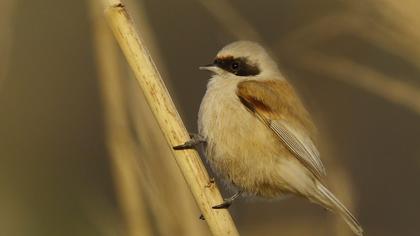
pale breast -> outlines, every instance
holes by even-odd
[[[289,153],[279,142],[268,128],[243,106],[236,94],[237,85],[242,79],[226,79],[215,77],[209,82],[207,90],[200,107],[198,124],[200,134],[204,136],[207,140],[207,157],[215,171],[244,189],[250,191],[255,189],[257,185],[272,186],[266,181],[280,181],[276,176],[278,171],[275,166],[279,164],[282,160],[278,156],[289,155]]]

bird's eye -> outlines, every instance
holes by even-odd
[[[231,68],[234,70],[237,70],[239,67],[239,63],[238,62],[234,62],[231,64]]]

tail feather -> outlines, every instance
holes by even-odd
[[[340,215],[352,230],[353,232],[359,236],[363,236],[363,230],[361,226],[357,220],[351,213],[333,194],[324,186],[320,183],[317,183],[317,188],[320,194],[321,195],[319,200],[332,210],[340,214]]]

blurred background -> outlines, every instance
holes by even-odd
[[[102,16],[101,6],[96,1],[18,0],[0,0],[0,235],[64,235],[210,235],[206,223],[197,218],[200,214],[190,194],[131,73]],[[126,0],[126,4],[151,52],[189,131],[196,131],[197,112],[210,75],[197,69],[200,65],[209,63],[222,46],[238,39],[256,40],[265,45],[275,56],[281,69],[303,98],[319,127],[322,138],[321,153],[328,172],[327,181],[332,190],[355,213],[368,235],[419,235],[420,190],[420,80],[420,2],[416,0],[371,0],[363,1],[341,0],[226,1],[182,0],[178,1]],[[342,221],[323,209],[296,197],[281,201],[265,202],[240,200],[230,210],[241,235],[352,235]]]

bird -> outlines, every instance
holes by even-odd
[[[302,197],[340,215],[356,235],[363,236],[363,230],[360,224],[352,214],[326,187],[323,179],[326,174],[317,146],[317,131],[309,113],[293,87],[281,73],[275,61],[267,51],[258,43],[249,41],[237,41],[227,45],[220,50],[211,64],[199,68],[210,71],[212,75],[207,85],[207,89],[201,103],[198,115],[198,134],[192,134],[191,139],[183,144],[173,147],[177,150],[196,147],[200,143],[204,143],[206,157],[213,171],[218,175],[235,190],[235,194],[228,198],[222,203],[212,207],[216,209],[228,208],[239,196],[253,196],[265,199],[274,199],[289,195],[293,195]]]

